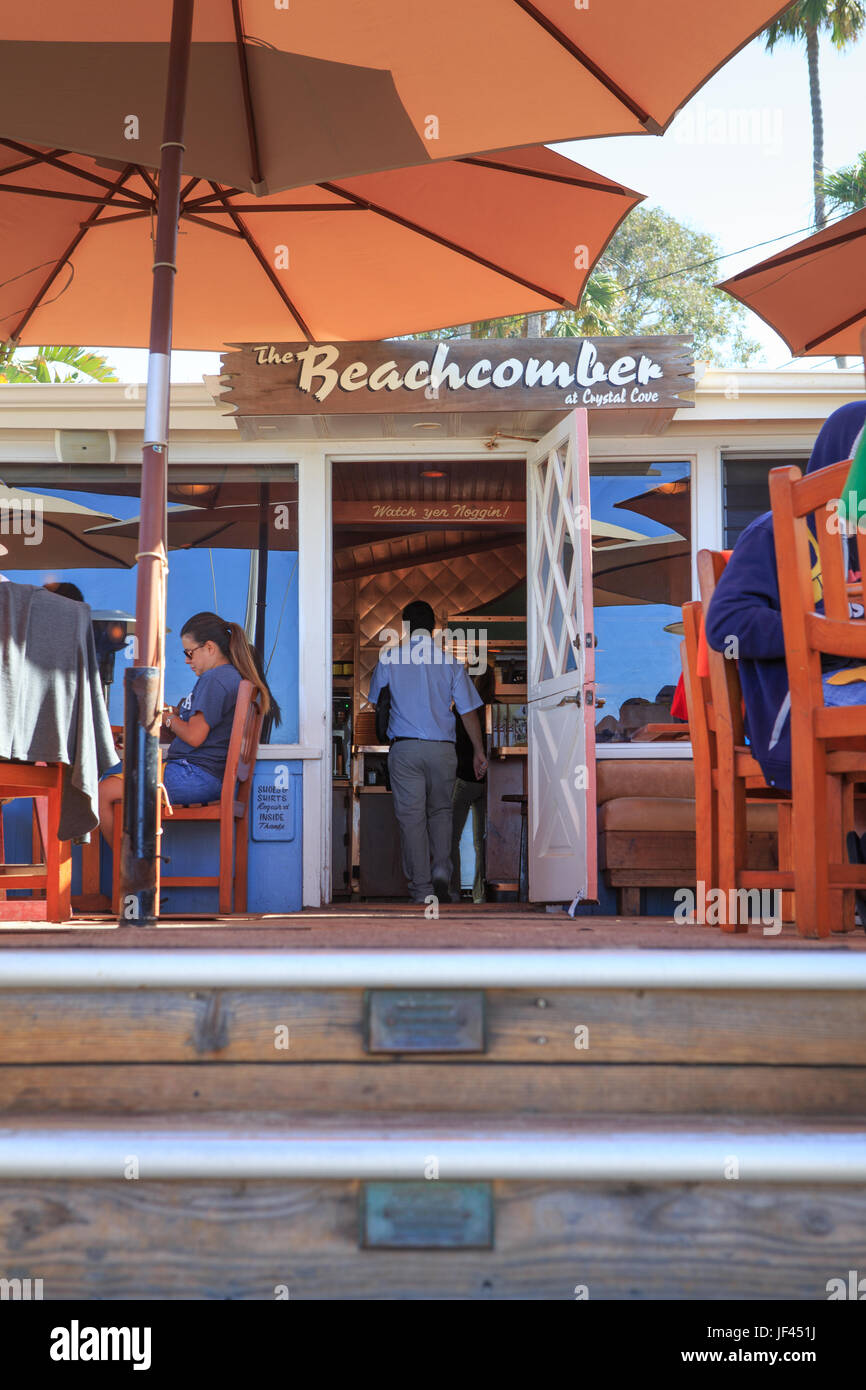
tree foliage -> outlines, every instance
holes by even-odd
[[[719,366],[747,364],[760,350],[760,344],[747,336],[748,311],[714,285],[721,248],[711,234],[696,231],[660,209],[638,207],[623,221],[595,270],[614,282],[618,288],[609,314],[613,332],[620,334],[686,333],[693,334],[696,357]]]
[[[760,344],[747,336],[748,311],[714,285],[720,248],[712,235],[698,232],[661,210],[638,207],[623,222],[591,274],[579,306],[531,315],[516,315],[412,335],[417,338],[559,336],[563,337],[671,334],[688,334],[694,337],[696,358],[721,366],[747,364],[760,350]]]
[[[39,346],[32,357],[22,356],[7,346],[0,347],[0,383],[42,383],[79,382],[86,379],[101,382],[117,381],[114,369],[106,358],[86,348],[74,346]]]
[[[862,152],[854,163],[829,174],[825,174],[822,180],[823,191],[833,211],[851,213],[866,207],[866,152]]]

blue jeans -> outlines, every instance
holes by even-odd
[[[222,789],[222,779],[185,758],[166,760],[163,771],[163,782],[172,804],[184,805],[213,802],[220,800]]]
[[[835,672],[824,673],[823,680],[824,702],[826,707],[835,707],[866,704],[866,682],[860,680],[851,682],[845,685],[828,685],[828,677]]]

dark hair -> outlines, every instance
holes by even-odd
[[[250,644],[242,627],[238,623],[228,621],[213,612],[203,612],[192,616],[182,627],[181,636],[189,634],[201,645],[211,640],[244,678],[251,681],[259,693],[263,715],[270,715],[275,725],[281,724],[281,711],[271,695],[257,652]]]
[[[427,602],[420,600],[414,600],[404,607],[402,614],[403,621],[409,623],[410,633],[420,630],[432,633],[435,626],[435,617],[433,609]]]
[[[73,583],[66,581],[60,582],[49,582],[43,585],[44,588],[62,597],[79,602],[84,602],[84,596],[81,590]]]

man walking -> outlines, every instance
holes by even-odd
[[[434,612],[428,603],[417,600],[404,607],[402,617],[408,640],[384,653],[373,672],[368,699],[375,704],[383,688],[389,685],[391,701],[388,731],[391,742],[388,767],[401,844],[403,866],[412,902],[423,904],[433,895],[444,901],[450,901],[452,818],[452,801],[457,768],[455,715],[452,705],[461,716],[472,745],[475,776],[482,778],[487,768],[477,710],[482,703],[463,666],[433,641]]]

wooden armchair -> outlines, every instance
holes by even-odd
[[[738,890],[766,889],[781,890],[781,920],[793,920],[793,904],[789,892],[794,886],[791,862],[791,813],[789,793],[767,785],[761,769],[746,743],[741,684],[736,662],[707,647],[708,678],[697,676],[697,656],[695,648],[695,676],[690,679],[707,711],[709,755],[714,758],[711,775],[713,791],[711,814],[715,832],[712,862],[716,874],[712,885],[722,890],[728,904],[738,903]],[[748,868],[749,804],[768,803],[776,807],[778,846],[778,869]],[[701,550],[697,557],[702,613],[704,618],[728,558],[721,552]],[[748,920],[739,920],[739,913],[729,912],[722,929],[731,932],[748,932]],[[694,630],[696,624],[694,615],[690,620]]]
[[[250,681],[244,680],[240,683],[230,739],[220,801],[206,804],[173,807],[168,814],[174,821],[218,821],[220,826],[218,874],[214,876],[167,876],[160,873],[160,887],[219,887],[219,914],[244,913],[247,908],[249,813],[249,802],[262,722],[261,706]],[[113,882],[114,911],[120,911],[119,872],[122,827],[122,817],[116,814],[114,826],[114,861]]]
[[[834,930],[849,930],[854,924],[853,888],[866,889],[866,865],[849,864],[845,844],[846,832],[854,827],[854,784],[866,781],[866,704],[838,707],[825,707],[821,656],[831,655],[866,664],[866,622],[850,618],[844,535],[831,504],[843,495],[850,465],[849,459],[804,477],[796,467],[777,468],[770,472],[770,490],[791,706],[793,856],[798,930],[802,935],[824,937]],[[815,612],[816,594],[813,579],[813,548],[816,542],[821,567],[823,614]]]

